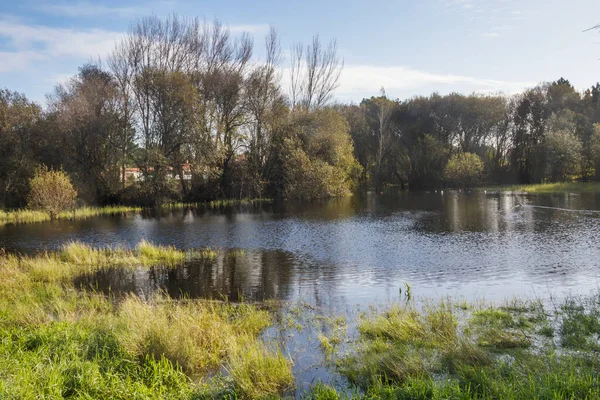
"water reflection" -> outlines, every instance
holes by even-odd
[[[133,246],[143,239],[159,244],[170,244],[185,249],[208,246],[226,249],[240,248],[247,250],[243,256],[232,257],[227,251],[212,262],[195,262],[171,271],[158,268],[148,270],[104,272],[91,279],[81,280],[81,285],[97,285],[99,289],[126,290],[146,296],[162,289],[172,296],[247,298],[252,300],[301,298],[331,308],[385,300],[396,296],[404,282],[409,282],[417,295],[501,298],[512,295],[588,290],[598,286],[600,259],[600,194],[526,195],[452,192],[445,191],[428,193],[399,193],[382,197],[362,196],[318,202],[261,204],[213,210],[204,208],[168,211],[152,211],[132,216],[106,217],[80,221],[0,227],[0,248],[25,253],[58,248],[65,242],[77,240],[98,246],[117,245]]]
[[[94,274],[78,277],[75,281],[77,287],[96,290],[108,294],[119,296],[132,293],[144,298],[151,298],[158,293],[165,293],[174,298],[214,298],[235,301],[245,300],[258,301],[289,296],[291,272],[294,268],[294,260],[292,255],[282,252],[234,251],[221,252],[213,259],[194,260],[175,268],[156,267],[148,268],[141,267],[133,270],[119,268],[102,270]]]

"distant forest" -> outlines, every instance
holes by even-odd
[[[66,171],[83,201],[89,204],[123,203],[149,205],[170,201],[198,201],[222,198],[319,198],[345,195],[357,190],[382,191],[389,187],[419,189],[445,187],[471,187],[483,184],[526,183],[600,179],[600,84],[580,93],[565,79],[544,83],[515,95],[454,94],[417,97],[402,101],[388,98],[384,91],[358,104],[336,104],[333,97],[343,65],[334,41],[324,45],[316,35],[311,43],[295,45],[284,61],[277,33],[272,29],[265,38],[265,57],[253,57],[254,43],[247,34],[235,38],[220,22],[203,23],[199,20],[173,16],[166,19],[150,17],[138,21],[104,61],[83,65],[75,76],[48,95],[48,107],[42,108],[19,93],[0,89],[0,207],[21,207],[26,201],[30,179],[39,165]]]

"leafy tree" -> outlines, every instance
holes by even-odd
[[[582,146],[576,134],[575,114],[569,110],[563,110],[552,115],[548,120],[546,124],[546,133],[543,144],[545,168],[545,178],[551,181],[565,181],[581,172],[582,160]]]
[[[64,171],[58,170],[52,170],[45,167],[39,167],[29,182],[30,186],[30,192],[28,198],[28,203],[30,208],[44,211],[49,215],[51,220],[56,219],[59,213],[74,206],[77,195],[77,193],[73,186],[69,177]]]
[[[326,108],[307,113],[301,113],[296,116],[293,122],[295,133],[285,140],[282,147],[285,195],[289,197],[302,198],[318,198],[347,195],[353,190],[360,171],[360,167],[354,157],[353,145],[350,137],[348,124],[339,112],[331,108]]]
[[[596,123],[593,127],[593,131],[592,135],[590,139],[590,144],[589,148],[592,155],[592,162],[594,163],[595,173],[596,180],[600,180],[600,123]]]
[[[29,188],[27,184],[28,180],[33,174],[35,166],[36,148],[41,141],[38,137],[38,125],[42,116],[40,107],[26,98],[23,94],[2,89],[0,93],[0,205],[9,206],[20,206],[24,201]]]
[[[447,181],[454,187],[471,188],[480,184],[483,175],[484,165],[480,157],[472,153],[457,153],[451,157],[446,166],[444,174]]]

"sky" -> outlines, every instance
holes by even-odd
[[[336,38],[344,67],[335,96],[338,101],[355,102],[379,93],[384,86],[388,97],[402,99],[439,92],[515,93],[539,83],[564,77],[581,91],[600,81],[600,31],[583,31],[600,23],[600,0],[318,0],[211,0],[158,0],[134,1],[96,0],[92,1],[0,0],[0,87],[25,93],[29,98],[42,104],[56,85],[77,73],[79,67],[89,61],[104,58],[138,18],[150,15],[165,17],[171,13],[210,20],[219,19],[235,34],[246,31],[253,36],[259,59],[265,35],[271,25],[278,31],[284,53],[296,42],[308,43],[316,33],[325,42]],[[284,60],[282,66],[284,71],[290,60]]]

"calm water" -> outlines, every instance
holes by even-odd
[[[514,295],[543,297],[567,292],[586,293],[600,286],[600,194],[526,195],[446,192],[442,193],[406,193],[384,197],[367,196],[304,204],[288,203],[213,210],[192,209],[164,213],[98,218],[82,221],[0,227],[0,246],[9,251],[30,253],[45,249],[56,249],[66,242],[77,240],[99,246],[120,245],[135,246],[142,238],[157,244],[171,244],[183,249],[211,246],[226,249],[245,249],[243,254],[231,255],[226,252],[211,262],[193,262],[171,272],[157,267],[149,270],[103,272],[93,277],[82,277],[77,283],[115,292],[133,292],[146,296],[157,290],[165,290],[174,296],[246,298],[256,300],[269,299],[294,300],[301,299],[329,310],[346,309],[355,305],[381,302],[399,297],[399,289],[407,281],[417,297],[436,297],[448,295],[470,299],[502,299]]]

